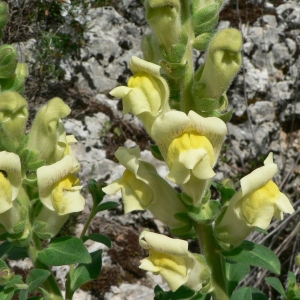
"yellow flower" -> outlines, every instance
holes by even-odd
[[[150,131],[153,122],[157,116],[169,109],[168,101],[169,97],[169,89],[167,83],[164,78],[160,76],[160,66],[154,64],[143,60],[137,57],[132,57],[130,63],[130,68],[135,75],[129,79],[128,87],[123,86],[113,89],[110,93],[112,96],[123,99],[123,110],[124,114],[131,112],[135,115],[139,116],[147,130]]]
[[[37,170],[38,185],[40,198],[41,202],[49,209],[61,215],[63,215],[83,210],[85,202],[84,197],[79,193],[83,186],[79,186],[79,181],[73,174],[78,172],[80,167],[76,159],[69,155],[66,155],[59,161],[51,165],[43,166]]]
[[[0,191],[1,189],[0,197],[0,215],[13,207],[13,201],[17,198],[21,184],[22,177],[21,172],[21,164],[19,156],[14,153],[7,152],[3,150],[0,154]]]
[[[205,118],[192,111],[187,114],[177,111],[169,111],[157,118],[154,123],[151,132],[152,136],[160,148],[161,152],[167,163],[170,170],[168,177],[169,179],[182,187],[184,191],[194,199],[194,205],[197,205],[202,196],[205,191],[208,180],[215,175],[213,168],[218,158],[223,141],[224,141],[227,130],[225,123],[218,118],[213,117]]]
[[[126,169],[123,174],[122,178],[116,180],[102,190],[108,194],[113,194],[120,190],[122,191],[122,201],[123,199],[125,213],[128,213],[134,210],[140,210],[149,209],[153,214],[157,218],[163,222],[172,229],[182,227],[186,224],[174,218],[174,214],[187,212],[186,206],[182,203],[174,189],[162,178],[158,175],[156,169],[150,164],[140,159],[140,150],[138,147],[131,149],[120,147],[115,154],[120,163],[126,167]]]
[[[141,246],[145,249],[149,250],[149,256],[141,261],[140,268],[152,272],[156,275],[160,274],[167,282],[172,291],[176,291],[182,284],[194,290],[199,291],[204,285],[208,285],[210,281],[210,273],[204,259],[201,256],[197,257],[188,251],[188,242],[180,239],[174,239],[158,234],[150,232],[148,229],[144,229],[140,235],[139,240]]]
[[[215,234],[221,243],[229,244],[236,247],[246,238],[255,227],[259,227],[265,230],[269,226],[273,217],[279,220],[283,220],[283,213],[293,213],[294,210],[288,198],[282,193],[280,191],[278,187],[272,180],[277,171],[277,165],[273,161],[273,156],[271,152],[264,162],[264,166],[255,170],[240,180],[241,190],[232,198],[226,211],[222,218],[217,223],[215,230]]]
[[[59,98],[53,98],[44,106],[40,109],[34,121],[29,135],[28,148],[37,151],[39,151],[41,159],[46,160],[50,164],[61,159],[62,155],[59,150],[60,145],[57,145],[62,139],[65,135],[65,130],[61,119],[67,116],[70,112],[70,108]],[[61,157],[57,157],[60,153]],[[55,161],[53,161],[55,157]]]

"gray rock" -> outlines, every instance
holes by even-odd
[[[251,114],[252,118],[252,122],[257,125],[270,121],[273,122],[275,119],[275,112],[274,105],[272,102],[266,101],[259,101],[251,105],[249,105],[249,110]]]
[[[276,68],[280,68],[282,67],[290,62],[292,58],[290,54],[289,50],[285,44],[281,43],[279,44],[275,44],[272,49],[272,52],[274,56],[274,66],[278,67]]]

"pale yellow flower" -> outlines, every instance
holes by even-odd
[[[128,80],[128,87],[122,86],[113,89],[110,93],[112,96],[123,99],[123,110],[124,114],[131,112],[135,115],[139,116],[147,130],[150,131],[153,122],[158,115],[170,109],[168,104],[169,94],[169,89],[166,81],[160,74],[160,66],[151,63],[134,56],[131,58],[130,65],[130,69],[135,75]]]
[[[0,197],[0,215],[13,207],[13,201],[17,198],[21,184],[22,177],[21,172],[21,164],[19,156],[14,153],[4,151],[0,151],[0,192],[1,190]]]
[[[208,285],[210,281],[210,274],[204,260],[201,256],[197,257],[188,251],[188,242],[183,240],[170,238],[160,234],[150,232],[148,229],[144,229],[140,235],[139,240],[141,246],[145,249],[149,250],[149,256],[141,261],[140,269],[152,272],[156,275],[160,274],[167,282],[172,291],[176,291],[180,286],[184,285],[194,290],[199,291],[204,285]]]
[[[151,134],[158,145],[162,154],[166,161],[170,170],[168,177],[169,179],[182,187],[186,193],[190,195],[194,200],[196,205],[203,195],[208,181],[207,180],[212,178],[215,174],[213,168],[218,158],[223,141],[224,141],[227,130],[225,123],[218,118],[213,117],[205,118],[192,111],[187,114],[177,111],[170,111],[165,113],[156,119],[152,127]]]
[[[240,183],[241,187],[240,191],[232,198],[226,211],[222,218],[217,223],[215,233],[218,239],[223,243],[229,244],[237,247],[250,233],[255,227],[266,229],[270,224],[273,217],[279,220],[283,220],[283,213],[287,213],[292,214],[294,210],[289,200],[279,189],[272,179],[277,172],[277,165],[273,161],[273,156],[271,152],[264,162],[264,166],[257,169],[241,179]]]
[[[175,214],[187,212],[187,207],[182,203],[174,189],[162,178],[158,174],[155,168],[150,164],[140,159],[140,150],[138,147],[131,149],[120,147],[115,154],[121,164],[126,167],[122,177],[116,180],[103,189],[104,192],[108,194],[113,194],[120,190],[122,191],[122,201],[123,199],[125,213],[128,213],[134,210],[140,210],[149,209],[153,214],[157,218],[171,228],[178,228],[187,225],[173,217]]]
[[[82,186],[79,185],[79,180],[73,175],[78,172],[80,168],[78,161],[68,154],[59,161],[53,164],[40,167],[37,171],[39,193],[41,202],[49,209],[56,212],[60,215],[63,215],[83,210],[85,201],[84,197],[80,193]]]

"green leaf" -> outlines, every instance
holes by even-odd
[[[9,283],[5,285],[5,290],[10,288],[14,288],[14,290],[16,285],[24,284],[23,280],[22,282],[22,277],[19,275],[15,275]]]
[[[38,257],[41,261],[47,265],[57,266],[64,265],[80,263],[91,263],[91,257],[89,253],[83,243],[83,241],[76,237],[60,237],[52,240],[49,245],[48,248],[44,249],[38,253]]]
[[[9,242],[10,241],[6,241],[0,245],[0,258],[1,260],[4,256],[6,258],[5,256],[13,250],[16,246]]]
[[[15,290],[12,286],[11,288],[6,289],[1,291],[0,294],[0,299],[3,300],[11,300],[13,298]]]
[[[166,292],[158,285],[156,285],[154,289],[154,291],[155,295],[154,300],[163,300],[165,298],[166,294]]]
[[[240,246],[236,248],[231,251],[223,251],[222,254],[227,258],[234,261],[245,264],[260,267],[265,268],[272,272],[276,274],[280,274],[280,262],[278,258],[271,250],[264,246],[248,241],[244,241]]]
[[[103,200],[103,199],[106,194],[102,191],[102,188],[106,186],[106,184],[102,182],[100,183],[93,179],[90,179],[88,183],[88,187],[89,191],[91,194],[93,199],[94,205],[95,206],[99,205]]]
[[[158,146],[156,145],[150,145],[150,150],[153,156],[157,159],[161,161],[164,161],[164,159],[162,155]]]
[[[195,291],[194,291],[183,285],[182,285],[174,292],[171,291],[167,292],[167,293],[164,299],[167,300],[172,300],[185,299],[189,299],[195,295]]]
[[[79,288],[84,284],[92,280],[97,279],[101,271],[102,263],[102,250],[98,250],[98,251],[91,253],[92,258],[92,262],[89,264],[81,264],[72,272],[71,277],[72,278],[68,278],[68,279],[70,286],[71,291],[71,295]]]
[[[26,278],[26,282],[28,285],[28,290],[27,288],[28,293],[33,293],[49,276],[51,274],[50,271],[41,269],[34,269],[30,271]]]
[[[250,288],[252,295],[252,299],[255,300],[268,300],[268,297],[263,293],[259,290],[253,287],[250,287]]]
[[[209,201],[205,204],[199,207],[190,206],[188,211],[188,215],[195,221],[199,223],[209,223],[213,221],[216,218],[220,211],[221,207],[220,208],[220,203],[214,200],[210,200],[212,201]]]
[[[96,212],[98,213],[98,212],[110,209],[117,208],[115,207],[119,206],[119,203],[110,201],[108,201],[106,202],[101,204],[97,206],[97,208]]]
[[[230,298],[230,300],[252,300],[252,294],[250,288],[246,287],[244,287],[240,289],[235,292],[234,292]]]
[[[236,287],[237,287],[239,283],[250,271],[250,267],[247,265],[234,262],[226,260],[226,277],[228,281],[228,287],[227,285],[229,295],[231,295]]]
[[[42,288],[38,288],[38,291],[42,293],[44,297],[44,300],[51,300],[53,299],[51,294],[49,292]]]
[[[271,286],[286,299],[287,297],[287,296],[283,287],[279,279],[275,277],[268,277],[265,279],[267,283]]]
[[[107,246],[109,248],[111,248],[111,240],[107,236],[100,234],[94,233],[87,236],[84,236],[83,239],[84,242],[88,240],[92,240],[103,244]]]

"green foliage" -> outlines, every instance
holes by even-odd
[[[61,237],[52,239],[50,243],[46,249],[44,249],[38,253],[38,257],[44,264],[54,266],[58,266],[67,264],[84,263],[90,263],[91,259],[90,255],[83,243],[79,238],[73,237]]]
[[[245,241],[238,247],[237,247],[231,251],[223,251],[222,254],[227,258],[236,262],[241,263],[248,265],[266,268],[270,271],[276,274],[280,274],[280,263],[278,258],[273,251],[262,245],[257,244],[249,241]]]

